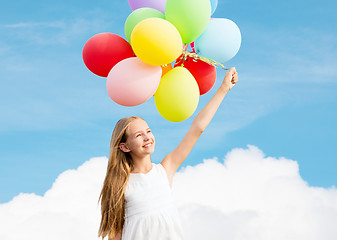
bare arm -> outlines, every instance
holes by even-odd
[[[164,158],[161,164],[163,165],[166,170],[171,181],[173,176],[179,167],[186,158],[192,149],[196,142],[211,120],[216,112],[228,91],[229,91],[238,80],[238,75],[235,68],[231,68],[226,74],[222,83],[220,87],[212,98],[204,108],[200,112],[194,119],[190,128],[176,149],[175,149]]]

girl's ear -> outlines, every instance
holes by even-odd
[[[119,146],[120,150],[124,152],[130,152],[131,151],[125,143],[120,143]]]

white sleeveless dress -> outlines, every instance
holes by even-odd
[[[122,240],[180,240],[184,239],[183,231],[179,214],[174,204],[168,178],[164,167],[160,164],[156,164],[152,163],[153,167],[147,174],[138,173],[136,174],[130,174],[125,193],[125,221],[122,234]]]

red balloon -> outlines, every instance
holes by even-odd
[[[90,38],[86,43],[83,48],[82,54],[83,60],[88,69],[95,74],[103,77],[107,77],[112,67],[116,65],[120,61],[130,57],[134,57],[135,55],[130,44],[123,38],[118,35],[111,33],[100,33]]]
[[[194,59],[193,57],[187,56],[187,58],[184,62],[184,67],[189,70],[196,80],[199,87],[200,95],[202,95],[206,93],[214,86],[216,79],[216,70],[215,66],[213,66],[199,59],[199,60]],[[181,66],[183,62],[183,59],[181,55],[177,60],[174,66]]]

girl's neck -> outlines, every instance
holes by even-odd
[[[145,173],[149,172],[152,168],[152,166],[151,155],[148,155],[144,157],[136,157],[132,156],[133,166],[132,170],[131,168],[131,173]]]

